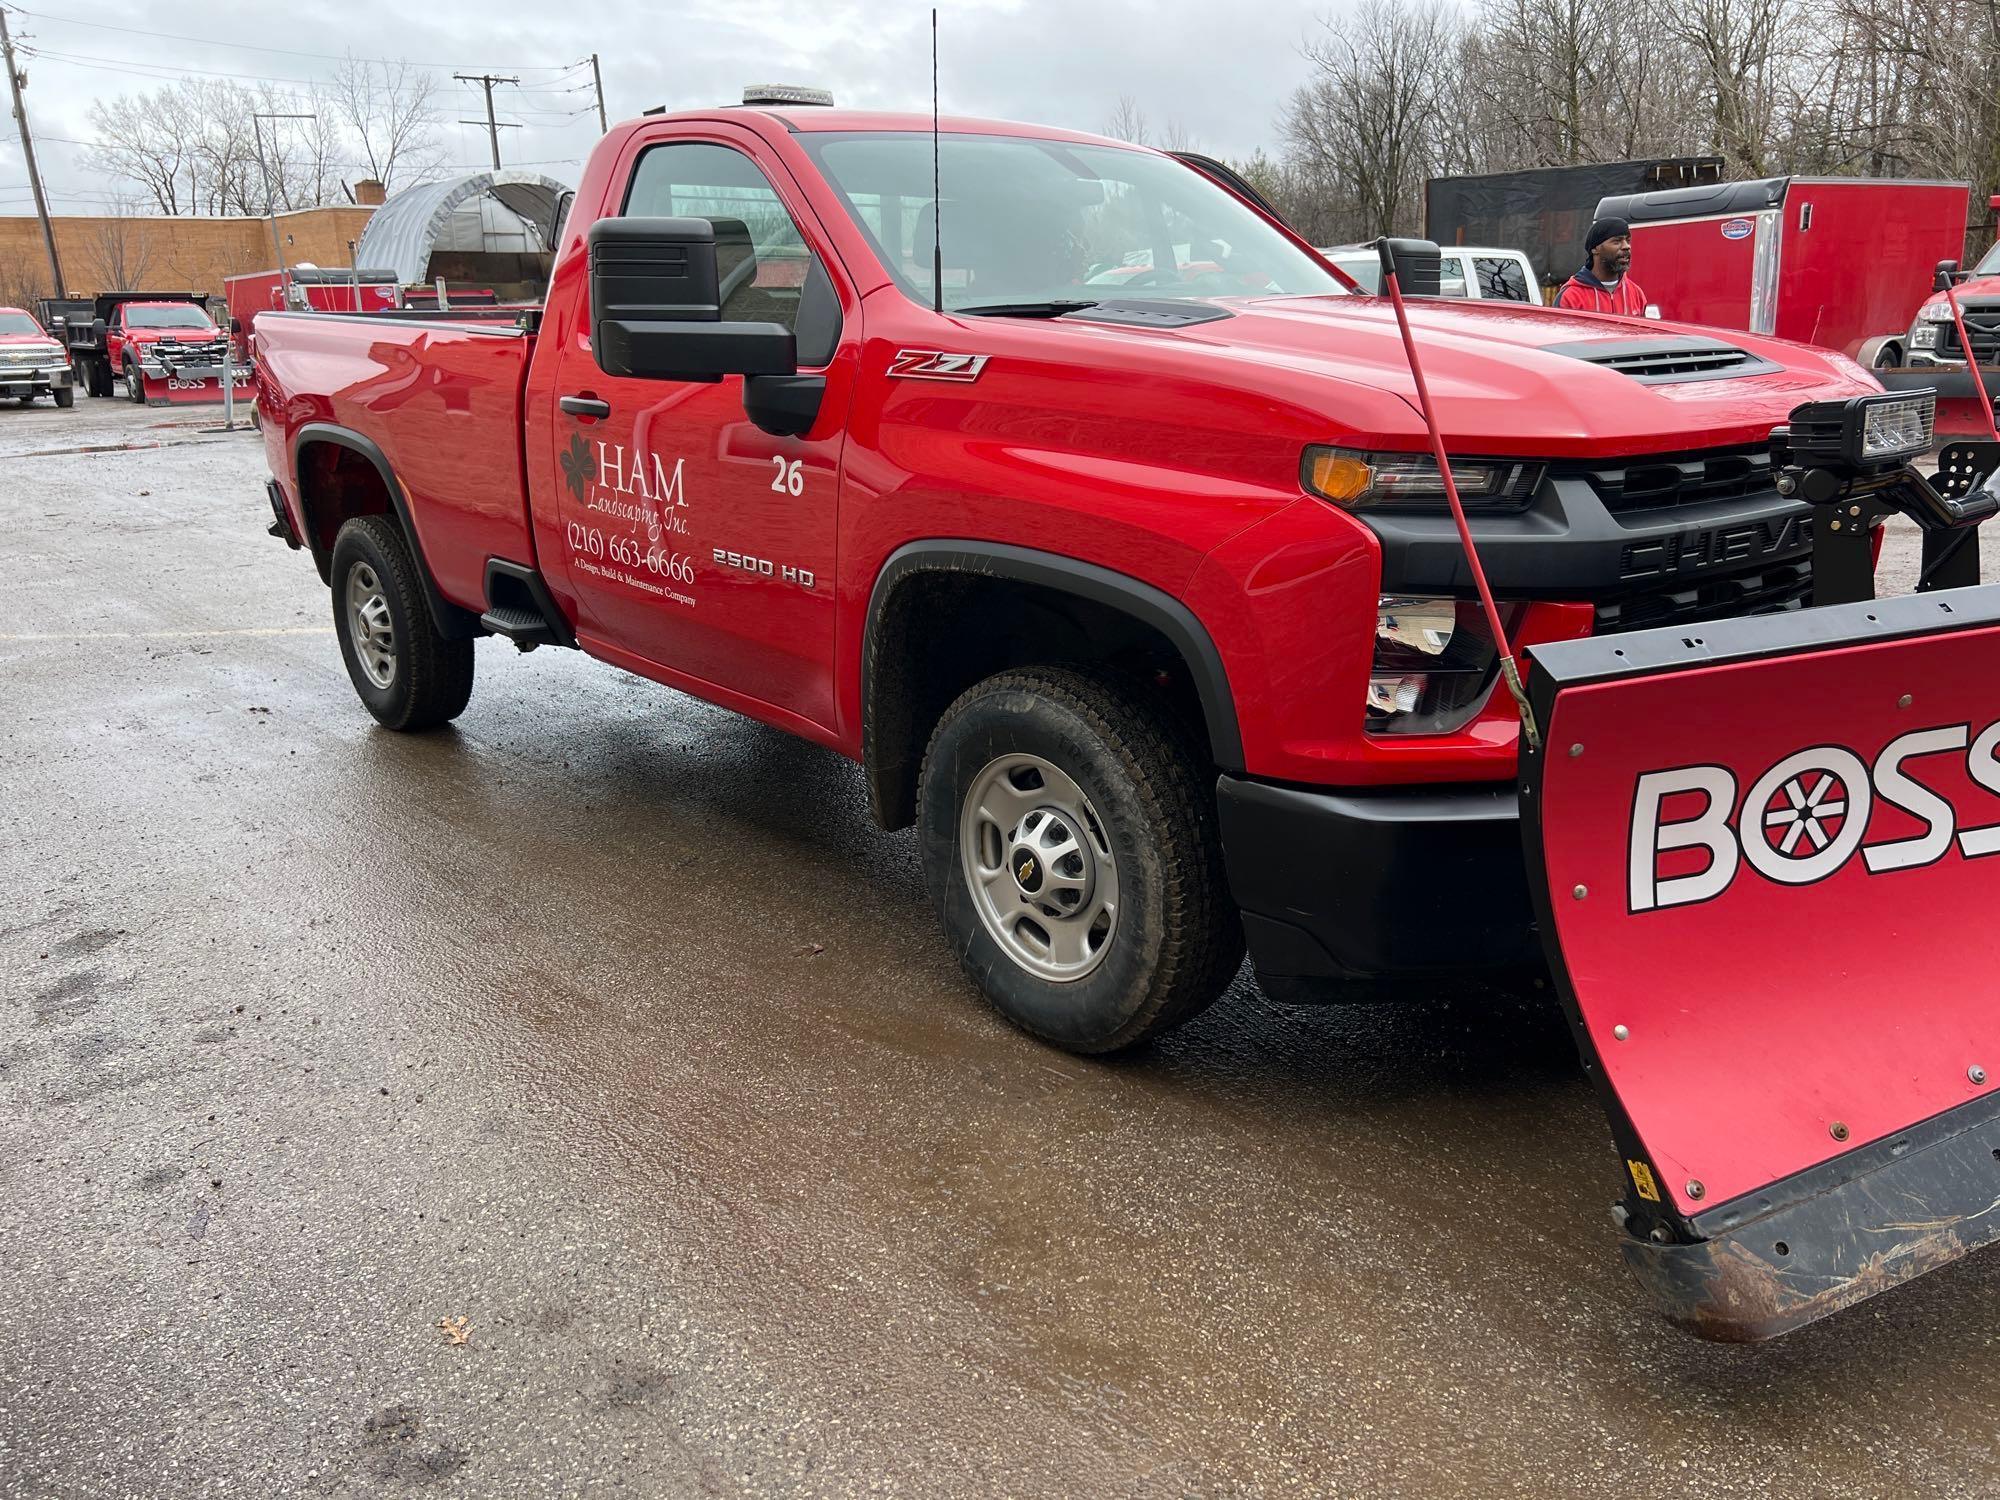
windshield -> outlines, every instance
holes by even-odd
[[[125,327],[141,329],[197,329],[208,330],[215,327],[202,310],[190,304],[172,306],[128,306],[125,310]]]
[[[805,133],[799,138],[905,292],[927,306],[933,299],[933,247],[942,248],[943,305],[952,310],[1055,304],[1085,305],[1110,297],[1176,298],[1339,293],[1345,290],[1331,273],[1236,197],[1193,168],[1154,152],[1013,137],[947,134],[939,146],[942,214],[933,193],[932,141],[926,134],[872,133]]]
[[[39,335],[43,333],[42,328],[31,316],[23,312],[9,311],[0,311],[0,335],[20,335],[24,334]]]
[[[1996,244],[1977,264],[1974,269],[1975,274],[1985,275],[2000,274],[2000,244]]]

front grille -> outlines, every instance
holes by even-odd
[[[1716,340],[1682,337],[1646,338],[1573,342],[1544,346],[1543,352],[1557,354],[1620,373],[1642,384],[1681,383],[1755,375],[1776,372],[1780,367],[1743,349]]]
[[[1976,361],[1983,364],[2000,360],[2000,305],[1986,303],[1960,304],[1960,310],[1971,340]],[[1955,322],[1947,321],[1938,325],[1937,354],[1956,360],[1964,357]]]
[[[1596,633],[1605,634],[1786,611],[1802,607],[1810,594],[1812,575],[1810,558],[1769,566],[1759,571],[1706,580],[1680,588],[1647,592],[1596,606]]]
[[[1609,511],[1617,512],[1652,510],[1775,494],[1770,452],[1766,446],[1679,455],[1664,455],[1596,464],[1559,464],[1552,466],[1552,477],[1578,479],[1588,483]]]

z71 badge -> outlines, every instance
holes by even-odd
[[[978,379],[990,356],[983,355],[917,350],[902,350],[895,355],[887,373],[889,377],[961,382],[970,382]]]

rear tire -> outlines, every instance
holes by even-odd
[[[60,388],[53,391],[53,397],[56,407],[60,409],[70,409],[74,406],[75,393],[73,388]]]
[[[112,394],[112,377],[108,360],[94,359],[86,363],[85,370],[88,393],[94,398],[109,398]]]
[[[342,655],[355,689],[370,713],[389,730],[414,731],[435,727],[456,718],[467,706],[473,682],[473,641],[444,639],[438,632],[415,560],[397,523],[383,516],[366,516],[348,521],[337,534],[331,561],[333,613]]]
[[[1241,964],[1245,946],[1239,918],[1227,895],[1210,773],[1172,718],[1118,680],[1081,671],[1037,667],[1003,673],[974,686],[945,711],[926,751],[919,790],[919,826],[926,882],[963,967],[1003,1017],[1045,1041],[1083,1055],[1128,1048],[1192,1018],[1219,997]]]

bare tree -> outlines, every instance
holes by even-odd
[[[357,159],[368,175],[393,192],[399,183],[418,180],[438,170],[444,156],[438,144],[434,78],[431,74],[408,63],[371,62],[350,56],[337,66],[328,94],[333,111],[357,147]]]
[[[152,259],[152,245],[145,226],[137,220],[142,205],[129,197],[119,197],[111,206],[110,211],[92,224],[88,241],[97,261],[97,283],[107,290],[124,291],[136,290],[144,284]]]
[[[1311,189],[1334,193],[1341,210],[1342,238],[1362,238],[1405,228],[1420,221],[1422,188],[1434,165],[1436,136],[1455,49],[1456,21],[1436,0],[1366,0],[1350,17],[1321,19],[1323,35],[1304,49],[1314,73],[1284,107],[1280,122],[1289,160]]]
[[[1106,120],[1102,130],[1104,135],[1142,146],[1151,142],[1147,118],[1133,96],[1121,93],[1111,114]]]

